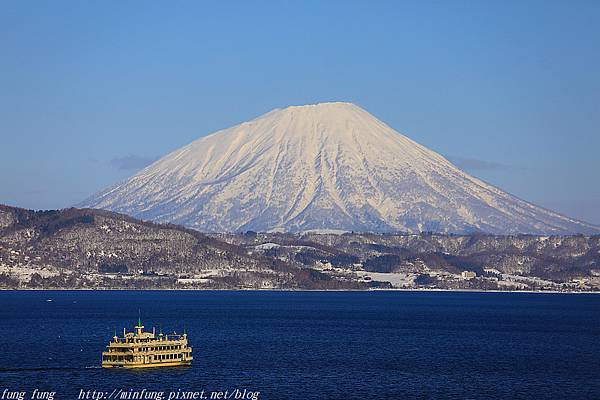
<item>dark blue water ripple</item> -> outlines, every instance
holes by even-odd
[[[261,399],[476,399],[504,398],[519,399],[600,399],[600,296],[590,295],[418,292],[177,292],[163,291],[137,292],[31,292],[0,292],[0,389],[31,391],[35,389],[57,391],[56,399],[76,398],[80,390],[146,389],[163,391],[248,389],[261,392]],[[106,370],[99,368],[99,355],[116,330],[131,328],[137,318],[139,308],[147,325],[162,325],[164,330],[188,331],[194,350],[195,362],[191,367],[140,371]]]

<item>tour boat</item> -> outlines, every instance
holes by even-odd
[[[155,329],[153,328],[152,332],[145,332],[140,320],[139,319],[134,332],[127,332],[124,328],[123,333],[123,337],[114,336],[108,345],[106,351],[102,352],[102,362],[101,366],[104,368],[143,368],[154,367],[183,366],[190,365],[193,359],[192,354],[192,349],[188,342],[188,337],[185,332],[181,335],[175,333],[171,334],[155,334]]]

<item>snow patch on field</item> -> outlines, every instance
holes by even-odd
[[[414,287],[414,282],[417,276],[416,274],[408,273],[379,273],[362,271],[358,271],[357,275],[362,278],[369,277],[375,281],[390,282],[394,288]]]

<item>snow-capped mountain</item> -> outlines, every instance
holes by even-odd
[[[443,157],[400,134],[358,106],[348,103],[323,103],[274,110],[255,119],[201,138],[163,157],[130,178],[86,200],[81,206],[122,212],[141,219],[179,224],[202,231],[283,231],[332,230],[384,232],[397,231],[417,232],[428,231],[460,233],[478,231],[501,234],[514,233],[558,234],[571,233],[599,233],[600,228],[535,206],[463,172]]]

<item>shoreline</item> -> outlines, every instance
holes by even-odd
[[[14,289],[8,288],[0,288],[0,292],[35,291],[43,292],[60,291],[120,291],[143,292],[156,291],[189,292],[193,291],[200,292],[362,292],[366,293],[373,292],[424,292],[489,293],[503,293],[550,294],[563,294],[567,295],[588,294],[600,295],[600,291],[564,291],[542,290],[494,290],[472,289],[437,289],[433,288],[425,289],[419,289],[415,288],[411,289],[402,288],[386,289],[367,289],[363,290],[359,289],[293,289],[200,289],[196,288],[184,289],[160,289],[162,288],[146,289],[112,288],[49,288],[45,289],[35,288],[18,288]]]

